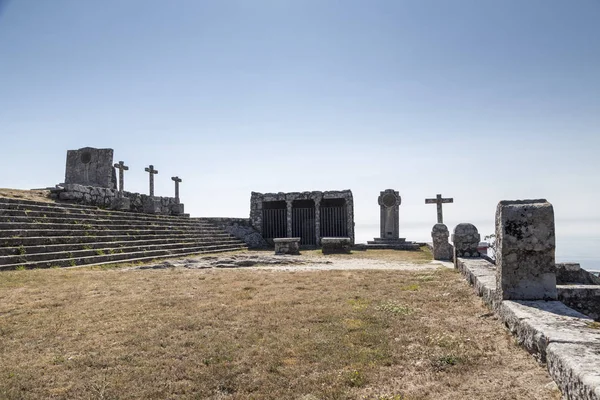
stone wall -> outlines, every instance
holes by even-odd
[[[196,218],[199,220],[207,221],[220,228],[235,237],[245,242],[249,248],[256,249],[267,248],[269,246],[258,231],[255,230],[252,225],[250,219],[244,218],[232,218],[210,217]]]
[[[127,211],[143,213],[148,211],[148,204],[152,202],[152,213],[156,214],[173,215],[181,215],[184,207],[175,198],[151,196],[124,191],[121,193],[115,189],[91,186],[85,186],[77,184],[64,184],[62,187],[54,191],[54,195],[60,200],[105,208],[117,208],[122,211]],[[128,199],[126,208],[120,206],[118,207],[114,204],[124,204],[117,201],[121,198]]]
[[[299,200],[313,200],[315,204],[315,228],[317,245],[320,245],[320,218],[319,211],[321,201],[329,199],[344,199],[346,206],[347,236],[351,238],[351,242],[354,243],[354,217],[353,196],[351,190],[343,190],[339,191],[321,191],[265,193],[251,192],[250,216],[250,220],[253,227],[263,236],[263,202],[284,201],[287,203],[287,236],[292,237],[292,202]]]

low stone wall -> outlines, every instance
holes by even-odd
[[[550,375],[561,389],[564,399],[600,400],[600,373],[597,366],[600,365],[600,330],[594,329],[593,320],[559,301],[531,300],[501,300],[496,287],[496,266],[480,258],[458,258],[456,264],[459,270],[494,311],[522,345],[541,362],[546,364]]]
[[[266,248],[270,247],[260,234],[252,226],[249,218],[202,217],[204,218],[193,218],[195,219],[207,221],[220,228],[235,237],[245,242],[249,248],[258,249]]]
[[[167,197],[150,196],[142,194],[124,191],[121,193],[115,189],[74,184],[65,184],[60,188],[52,192],[60,200],[105,208],[117,208],[122,211],[129,211],[142,213],[147,212],[147,203],[152,202],[152,210],[154,214],[175,215],[181,215],[183,206],[175,198]],[[128,207],[115,207],[115,204],[123,204],[123,202],[118,202],[120,196],[128,200]]]

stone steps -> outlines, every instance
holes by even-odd
[[[128,243],[119,247],[110,246],[91,248],[85,248],[57,251],[49,251],[34,253],[27,253],[28,247],[23,247],[17,248],[17,254],[5,256],[0,256],[0,265],[18,264],[36,261],[45,261],[57,259],[64,259],[94,256],[99,256],[107,254],[114,254],[133,253],[160,250],[166,250],[183,249],[204,246],[208,247],[212,246],[227,245],[237,246],[240,243],[235,239],[228,239],[224,240],[190,241],[184,242],[149,244],[140,244],[132,245]],[[18,250],[23,250],[21,255]]]
[[[17,268],[25,268],[27,269],[34,268],[69,267],[76,266],[88,266],[118,262],[123,263],[127,263],[143,259],[150,260],[158,258],[164,258],[198,254],[229,251],[242,250],[247,248],[241,243],[235,246],[228,244],[205,246],[200,246],[176,249],[167,249],[147,251],[140,251],[128,253],[122,253],[88,256],[76,257],[72,257],[42,261],[36,261],[16,263],[0,265],[0,270],[9,270]]]
[[[60,244],[25,245],[20,243],[18,247],[0,247],[0,257],[7,256],[30,255],[42,253],[71,252],[80,250],[111,249],[120,249],[130,246],[142,246],[146,245],[150,246],[164,244],[190,243],[191,242],[208,245],[216,243],[228,242],[231,236],[224,234],[217,236],[212,236],[200,237],[196,235],[190,235],[171,237],[167,235],[161,238],[155,239],[131,240],[97,241],[104,238],[92,238],[96,241],[82,242],[76,242],[73,240],[65,240],[66,243]]]
[[[11,199],[0,197],[0,208],[10,210],[21,210],[31,212],[35,211],[40,212],[47,212],[58,211],[67,214],[82,214],[91,213],[96,215],[111,216],[132,216],[136,219],[170,220],[172,221],[189,219],[187,217],[181,216],[157,215],[143,214],[125,211],[107,210],[91,206],[60,202],[52,203],[24,200]]]
[[[146,261],[159,258],[246,249],[245,244],[208,221],[177,216],[151,215],[100,209],[95,207],[68,203],[49,203],[27,200],[0,198],[0,269],[63,267],[86,265],[100,265],[108,263]]]
[[[51,223],[54,224],[83,225],[87,224],[104,225],[159,225],[182,226],[212,226],[209,222],[185,219],[172,221],[152,220],[137,219],[130,217],[125,218],[121,216],[114,216],[109,218],[92,215],[82,215],[56,216],[48,216],[48,214],[33,212],[26,215],[8,215],[0,210],[0,223],[36,223],[47,224]],[[52,214],[61,214],[56,212],[52,212]]]
[[[170,232],[161,234],[151,235],[142,235],[130,234],[110,236],[54,236],[32,237],[20,237],[0,238],[0,248],[5,247],[32,246],[38,246],[62,244],[89,243],[93,243],[103,241],[126,241],[145,240],[143,241],[170,239],[187,239],[191,237],[195,237],[200,238],[204,237],[223,238],[228,238],[232,236],[222,231],[220,233],[206,234],[195,232],[182,234],[178,234]]]

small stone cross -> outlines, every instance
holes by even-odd
[[[120,161],[113,166],[118,169],[119,169],[119,192],[123,192],[124,182],[124,171],[128,170],[130,168],[127,166],[125,166],[123,161]]]
[[[435,199],[425,199],[425,203],[428,204],[437,204],[437,218],[439,224],[443,223],[442,204],[445,203],[453,203],[453,198],[442,198],[442,194],[437,194]]]
[[[177,176],[171,178],[175,183],[175,195],[176,203],[178,203],[180,202],[179,197],[179,183],[182,182],[182,179],[181,179]]]
[[[146,166],[145,171],[149,173],[149,185],[150,191],[149,195],[151,196],[154,196],[154,174],[158,174],[158,170],[155,170],[153,166],[154,165],[149,165],[149,167],[147,167]]]

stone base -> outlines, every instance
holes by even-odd
[[[322,250],[323,254],[347,254],[351,253],[352,245],[350,237],[325,237],[321,238],[321,242]]]
[[[420,244],[413,242],[407,242],[405,238],[393,239],[376,238],[372,241],[367,241],[367,249],[383,249],[406,250],[419,250]]]
[[[299,248],[301,238],[275,238],[273,240],[275,247],[275,254],[282,255],[282,254],[295,255],[300,255]]]
[[[446,242],[440,244],[434,243],[432,246],[432,252],[434,260],[447,261],[453,261],[453,256],[454,250],[451,244]]]
[[[148,197],[145,201],[143,205],[144,209],[144,213],[153,214],[157,214],[161,212],[162,208],[161,202],[160,199],[153,197]]]
[[[125,211],[129,211],[131,206],[131,202],[129,198],[125,197],[115,197],[111,203],[111,209]]]
[[[178,204],[172,204],[170,207],[172,216],[173,215],[183,215],[184,213],[184,204],[180,203],[176,203]]]

